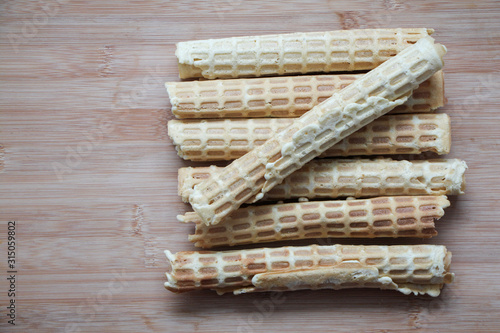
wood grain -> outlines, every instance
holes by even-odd
[[[498,57],[500,4],[496,1],[291,1],[284,3],[277,1],[141,1],[22,0],[0,2],[0,241],[0,331],[72,332],[325,332],[405,332],[411,330],[426,332],[491,332],[500,330],[500,285],[496,280],[500,273],[499,181],[500,155],[499,110],[500,64]],[[178,80],[174,43],[185,40],[287,32],[382,27],[433,27],[435,39],[449,47],[444,70],[448,103],[442,110],[451,116],[453,136],[452,157],[465,159],[469,165],[466,194],[454,199],[444,218],[437,222],[438,236],[427,242],[445,245],[453,252],[452,270],[458,275],[455,283],[446,287],[440,298],[412,297],[379,290],[306,291],[286,293],[273,301],[270,294],[216,296],[212,291],[177,295],[163,290],[165,264],[163,249],[175,251],[194,249],[186,238],[192,226],[178,223],[174,217],[190,209],[176,195],[177,167],[191,165],[178,158],[166,133],[166,121],[172,118],[163,82]],[[18,250],[16,292],[17,315],[15,328],[6,321],[6,226],[9,219],[17,222]],[[381,240],[341,240],[337,243],[376,244]],[[416,240],[389,240],[390,244],[420,242]]]

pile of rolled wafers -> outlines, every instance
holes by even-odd
[[[446,114],[433,112],[445,103],[442,67],[446,48],[430,37],[432,28],[350,30],[241,37],[183,42],[177,44],[180,78],[197,80],[165,83],[176,119],[168,122],[168,132],[180,157],[186,160],[218,163],[202,167],[186,167],[179,169],[178,192],[184,202],[189,202],[194,210],[178,217],[181,222],[194,223],[195,231],[188,239],[202,249],[283,241],[331,238],[388,238],[407,237],[430,238],[437,234],[435,222],[450,204],[446,196],[462,194],[465,187],[466,162],[456,159],[412,159],[401,159],[401,154],[418,154],[430,152],[440,155],[450,152],[450,118]],[[453,282],[454,274],[450,272],[451,254],[443,245],[320,245],[223,251],[189,251],[174,253],[165,250],[169,264],[165,288],[175,292],[206,289],[237,294],[252,292],[309,289],[334,289],[367,287],[397,290],[405,294],[426,294],[437,297],[444,284]]]

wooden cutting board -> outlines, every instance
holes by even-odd
[[[0,266],[0,330],[26,332],[320,332],[400,332],[412,330],[430,332],[491,332],[500,330],[500,253],[499,192],[500,188],[499,77],[500,9],[499,1],[288,1],[115,1],[47,0],[39,1],[0,1]],[[186,239],[193,226],[177,223],[175,216],[190,209],[176,195],[177,168],[188,165],[177,156],[165,128],[172,115],[163,82],[178,79],[174,43],[185,40],[273,33],[383,27],[435,27],[435,38],[449,48],[445,66],[447,105],[441,109],[452,117],[453,145],[450,156],[467,160],[467,194],[451,198],[452,205],[438,224],[439,235],[428,242],[446,245],[453,253],[452,270],[457,274],[456,282],[446,287],[439,298],[407,296],[392,291],[362,290],[289,292],[274,300],[269,294],[218,296],[210,291],[176,295],[164,290],[165,248],[174,251],[195,249]],[[7,222],[16,221],[16,326],[8,325]],[[362,243],[416,243],[420,242],[371,240]],[[359,239],[339,242],[360,244]]]

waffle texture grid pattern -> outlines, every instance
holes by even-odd
[[[189,240],[198,247],[207,248],[289,240],[328,238],[417,237],[428,238],[437,235],[434,222],[444,215],[444,211],[450,204],[445,196],[402,196],[398,197],[381,197],[363,200],[328,201],[308,202],[255,206],[240,208],[219,224],[215,226],[206,226],[195,212],[189,212],[177,218],[182,222],[196,224],[195,234],[189,236]]]
[[[312,246],[272,248],[219,252],[201,251],[187,251],[174,254],[169,251],[164,251],[170,264],[166,274],[167,280],[165,287],[171,291],[178,292],[200,289],[212,289],[220,293],[231,292],[237,294],[257,291],[315,289],[334,289],[367,287],[398,290],[406,294],[428,294],[432,296],[438,296],[442,285],[453,281],[454,275],[448,271],[452,256],[444,246],[432,245],[382,246],[363,246],[341,245],[326,246],[310,245]]]
[[[181,42],[177,43],[176,55],[178,59],[180,78],[204,78],[211,79],[222,78],[255,77],[270,75],[301,74],[316,72],[328,72],[366,70],[372,69],[399,53],[404,49],[432,33],[433,29],[418,28],[414,29],[370,29],[346,30],[257,36],[239,37]]]
[[[285,76],[281,77],[198,81],[174,82],[167,82],[166,86],[170,101],[172,113],[179,119],[206,118],[249,118],[272,117],[298,117],[330,97],[335,93],[351,84],[364,74],[350,74],[344,75]],[[429,79],[421,83],[406,102],[392,110],[390,114],[405,113],[418,113],[431,112],[445,104],[443,71],[439,71]]]
[[[403,154],[417,154],[428,151],[434,152],[441,155],[449,153],[451,144],[449,115],[443,114],[415,114],[413,115],[391,115],[381,117],[352,134],[324,152],[321,157],[357,156],[364,155]],[[240,157],[247,153],[290,125],[294,120],[290,118],[270,118],[262,119],[189,120],[172,120],[168,122],[168,134],[176,147],[179,156],[186,160],[201,161],[209,161],[232,160]]]
[[[403,104],[417,86],[443,67],[442,57],[446,51],[442,45],[434,44],[432,37],[426,37],[366,74],[355,82],[295,120],[291,125],[242,157],[234,161],[221,172],[204,182],[196,186],[189,199],[192,206],[206,224],[217,224],[252,196],[258,200],[291,173],[344,138],[397,106]]]
[[[264,196],[261,200],[275,201],[300,198],[315,199],[329,199],[343,197],[349,197],[364,198],[380,196],[421,195],[454,195],[463,194],[465,189],[465,173],[467,166],[464,161],[457,159],[447,159],[419,160],[413,161],[385,159],[335,159],[313,160],[300,169],[296,171]],[[188,167],[179,169],[178,193],[186,203],[195,185],[217,173],[222,172],[223,168],[212,166],[208,167]]]

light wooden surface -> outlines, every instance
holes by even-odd
[[[275,1],[147,1],[14,0],[0,2],[0,243],[0,331],[37,332],[326,332],[403,332],[411,330],[426,332],[484,332],[500,330],[500,241],[499,204],[500,178],[499,87],[500,4],[496,1]],[[176,196],[177,168],[188,165],[177,157],[166,132],[166,121],[172,118],[163,81],[178,79],[174,43],[183,40],[273,33],[380,27],[435,27],[435,38],[448,47],[445,69],[447,104],[442,110],[452,117],[453,143],[451,156],[465,159],[469,163],[467,194],[451,199],[452,206],[437,224],[439,235],[428,242],[446,245],[453,253],[452,269],[458,277],[437,299],[401,295],[396,292],[374,290],[306,291],[287,293],[273,303],[269,294],[218,296],[210,291],[176,295],[164,290],[165,248],[175,251],[193,249],[186,236],[193,226],[178,223],[174,217],[190,208]],[[9,220],[17,221],[17,316],[15,329],[6,323],[6,225]],[[400,240],[389,243],[415,243],[419,241]]]

